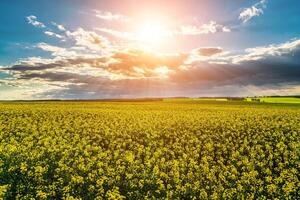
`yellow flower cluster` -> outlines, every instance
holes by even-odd
[[[300,195],[299,171],[300,167],[300,107],[289,105],[256,104],[244,102],[177,101],[167,102],[71,102],[0,103],[0,198],[7,199],[297,199]]]

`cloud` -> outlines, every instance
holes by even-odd
[[[40,43],[36,46],[39,48],[45,51],[49,51],[51,52],[58,53],[64,51],[65,51],[65,49],[60,47],[55,46],[47,44],[48,43]]]
[[[46,27],[43,23],[38,21],[36,16],[32,15],[28,16],[26,18],[29,24],[31,24],[36,27],[45,28]]]
[[[66,31],[66,29],[63,25],[55,23],[56,22],[52,22],[53,25],[60,31]]]
[[[162,70],[172,71],[177,69],[183,64],[187,57],[185,54],[176,54],[168,55],[158,54],[140,49],[133,49],[117,50],[109,55],[104,56],[96,55],[90,55],[90,57],[85,57],[70,50],[63,48],[54,46],[44,43],[39,43],[36,47],[52,53],[53,59],[45,59],[45,60],[37,58],[26,60],[10,67],[2,68],[11,72],[23,72],[28,74],[28,72],[40,70],[41,73],[44,70],[52,70],[56,71],[63,68],[68,69],[73,72],[79,72],[81,67],[90,70],[95,70],[94,73],[100,69],[101,73],[105,72],[108,75],[113,79],[117,77],[138,78],[146,78],[157,77]]]
[[[212,57],[211,60],[195,59],[187,64],[185,68],[180,68],[174,73],[170,74],[169,79],[169,84],[173,85],[176,91],[182,91],[182,94],[191,95],[195,94],[207,96],[216,95],[232,96],[237,95],[249,96],[254,95],[291,95],[300,94],[299,86],[300,84],[300,66],[299,62],[300,50],[300,40],[296,40],[281,44],[262,47],[258,47],[246,50],[245,53],[236,55],[223,55],[216,57]]]
[[[77,46],[80,46],[88,48],[92,50],[100,50],[108,46],[109,45],[109,41],[105,38],[92,31],[87,31],[82,28],[78,28],[77,30],[73,32],[69,31],[66,32],[66,35],[70,38],[75,40]]]
[[[67,30],[63,25],[55,23],[56,22],[51,22],[51,24],[55,26],[60,32],[58,33],[49,28],[43,33],[50,37],[54,37],[60,39],[60,41],[66,42],[68,39],[70,44],[73,40],[74,43],[75,41],[75,46],[71,47],[75,49],[75,48],[87,51],[89,54],[90,52],[88,51],[99,51],[109,46],[109,41],[104,37],[92,31],[87,31],[80,27],[75,30],[76,31]],[[40,22],[36,21],[37,17],[32,15],[27,17],[29,23],[35,25],[33,26],[41,27],[45,28],[46,26]]]
[[[75,51],[72,51],[72,50],[55,46],[47,44],[48,43],[39,43],[35,46],[38,48],[44,51],[50,52],[52,53],[51,55],[55,57],[59,57],[68,58],[77,56],[79,54]]]
[[[223,49],[219,47],[207,47],[205,48],[206,47],[197,49],[197,53],[202,56],[211,56],[222,53],[223,51]]]
[[[153,77],[157,76],[157,69],[160,67],[167,67],[171,70],[175,70],[183,64],[187,57],[187,55],[183,54],[168,55],[158,54],[151,52],[138,49],[126,49],[128,50],[118,51],[112,54],[110,58],[112,61],[107,64],[105,69],[111,72],[116,73],[120,73],[123,75],[134,77]]]
[[[51,37],[55,37],[59,39],[62,39],[63,37],[63,36],[50,31],[45,31],[44,33],[47,35]]]
[[[254,6],[253,6],[249,8],[245,8],[240,14],[239,19],[240,19],[244,22],[242,23],[245,23],[251,19],[252,18],[256,16],[261,16],[259,15],[263,14],[263,10],[261,8],[257,8]]]
[[[248,8],[244,8],[241,12],[239,16],[239,19],[243,21],[243,23],[245,23],[252,19],[254,17],[262,15],[264,13],[263,10],[266,6],[267,1],[265,0],[261,0],[261,1],[252,6]]]
[[[97,17],[103,20],[113,21],[114,20],[122,21],[126,22],[130,20],[130,18],[126,16],[119,14],[114,14],[110,12],[106,11],[95,10],[97,11],[95,11],[96,13],[96,17]]]
[[[202,26],[189,25],[181,26],[179,32],[179,34],[186,35],[197,35],[213,33],[222,32],[229,32],[231,31],[230,28],[223,25],[219,24],[218,23],[214,21],[210,21],[209,23],[201,25]]]
[[[31,24],[36,27],[42,28],[46,28],[45,24],[41,23],[43,22],[38,21],[36,16],[32,15],[28,16],[26,18],[29,24]],[[49,28],[48,27],[46,31],[43,32],[48,36],[53,37],[55,37],[62,40],[63,42],[64,40],[64,36],[60,34],[56,33]],[[64,32],[66,31],[65,27],[62,25],[58,24],[54,22],[51,23],[59,30],[59,31]]]
[[[295,41],[290,41],[277,45],[272,45],[259,47],[251,48],[246,49],[246,54],[232,57],[232,62],[235,63],[241,63],[247,61],[257,61],[272,57],[274,59],[281,61],[296,61],[294,60],[298,57],[294,57],[299,54],[300,40],[293,40]]]
[[[140,49],[130,49],[116,50],[110,54],[88,58],[77,56],[70,58],[59,57],[65,49],[40,43],[40,47],[49,52],[55,52],[57,57],[50,59],[33,58],[15,65],[3,68],[2,71],[8,71],[14,79],[6,80],[7,84],[17,85],[36,84],[40,81],[44,85],[55,85],[56,90],[48,90],[40,94],[58,98],[77,98],[78,96],[86,98],[100,98],[149,96],[204,95],[248,95],[265,94],[277,94],[281,92],[288,94],[299,91],[300,73],[299,59],[300,53],[300,39],[281,44],[247,49],[244,54],[234,55],[223,55],[222,48],[200,48],[188,54],[160,54]],[[189,56],[197,52],[208,60],[195,59],[191,62],[187,62]],[[227,61],[223,63],[215,63],[210,61]],[[161,76],[162,69],[167,75]]]
[[[66,94],[74,92],[69,90],[76,90],[76,94],[86,92],[85,95],[90,94],[89,92],[96,92],[100,93],[104,91],[110,93],[117,92],[121,94],[128,92],[130,93],[135,90],[129,91],[129,87],[125,90],[124,86],[129,84],[140,83],[144,85],[151,82],[156,82],[162,78],[168,78],[166,73],[176,71],[184,62],[188,55],[164,55],[146,51],[139,49],[127,49],[116,51],[109,55],[86,58],[79,55],[72,58],[63,57],[66,53],[67,49],[46,44],[47,43],[40,43],[36,47],[52,53],[53,59],[32,58],[24,60],[14,65],[3,68],[1,70],[7,72],[13,77],[5,82],[8,85],[18,86],[35,85],[41,85],[37,83],[40,81],[42,85],[49,84],[58,86],[61,85],[61,88]],[[61,89],[57,89],[55,92],[51,90],[54,97]],[[143,88],[139,85],[136,90],[142,92]],[[48,95],[51,91],[47,90]]]
[[[102,31],[100,32],[106,33],[115,37],[118,38],[129,40],[133,40],[134,38],[132,34],[128,32],[123,32],[107,28],[95,28],[95,30]]]

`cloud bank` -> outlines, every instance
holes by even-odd
[[[116,49],[106,54],[93,53],[95,49],[89,46],[94,45],[99,45],[99,41],[93,39],[79,44],[90,50],[89,54],[81,54],[77,49],[57,47],[42,42],[35,47],[51,53],[52,59],[34,58],[21,61],[17,64],[1,68],[2,72],[8,73],[13,77],[1,82],[3,84],[25,88],[38,83],[44,90],[36,89],[40,92],[33,93],[36,97],[67,98],[110,98],[156,96],[197,95],[213,95],[216,91],[220,95],[245,95],[256,94],[263,89],[270,94],[290,90],[295,92],[300,83],[300,68],[299,64],[300,50],[300,40],[290,41],[282,44],[246,49],[243,54],[233,55],[221,54],[224,50],[219,47],[203,47],[187,53],[177,54],[159,54],[141,49]],[[163,66],[167,70],[167,74],[162,75],[159,69]]]

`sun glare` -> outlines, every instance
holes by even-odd
[[[168,36],[170,35],[165,26],[161,23],[157,21],[147,21],[149,22],[145,22],[137,28],[136,33],[136,39],[140,42],[146,44],[160,43],[161,42]]]
[[[157,68],[153,71],[160,77],[163,78],[167,77],[170,71],[171,70],[167,67],[165,66],[161,66]]]

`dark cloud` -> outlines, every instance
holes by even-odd
[[[109,58],[104,57],[94,58],[89,58],[77,57],[77,58],[58,60],[53,60],[53,62],[47,63],[38,62],[28,63],[24,63],[13,65],[9,67],[2,67],[0,70],[5,71],[18,72],[37,71],[41,71],[58,68],[67,67],[73,67],[78,65],[82,65],[86,64],[92,67],[99,67],[103,66],[104,63],[108,61]]]
[[[211,56],[213,55],[222,53],[223,51],[222,49],[217,47],[218,48],[212,47],[208,47],[206,48],[199,48],[197,51],[199,55],[204,56]]]
[[[17,71],[21,71],[19,72],[26,71],[38,71],[42,70],[51,69],[53,68],[62,66],[61,64],[57,63],[43,64],[45,63],[35,63],[34,65],[28,64],[22,64],[12,65],[14,66],[2,68],[2,70]]]
[[[130,49],[128,50],[120,51],[116,51],[111,55],[106,57],[102,56],[90,58],[86,58],[80,57],[69,59],[55,60],[51,63],[42,63],[40,62],[27,64],[25,63],[3,68],[3,70],[7,70],[13,72],[41,71],[58,68],[69,68],[87,66],[95,68],[100,68],[112,73],[134,77],[152,77],[156,73],[152,71],[158,67],[165,66],[175,70],[182,65],[183,65],[188,55],[187,54],[171,55],[159,55],[154,53],[141,50],[137,49]],[[138,68],[140,71],[135,70]]]
[[[44,96],[55,98],[65,98],[72,99],[83,98],[87,99],[96,98],[119,98],[143,96],[160,96],[164,94],[164,89],[163,84],[169,85],[166,80],[156,79],[125,79],[113,80],[108,78],[102,77],[97,77],[89,75],[82,75],[74,73],[62,72],[64,73],[56,73],[46,72],[43,74],[34,73],[30,74],[25,74],[20,77],[19,80],[40,80],[47,81],[47,84],[53,86],[53,85],[62,87],[60,89],[52,90],[37,94],[37,97]],[[68,85],[61,85],[62,81],[68,83]],[[172,92],[166,89],[165,90],[166,91]]]

